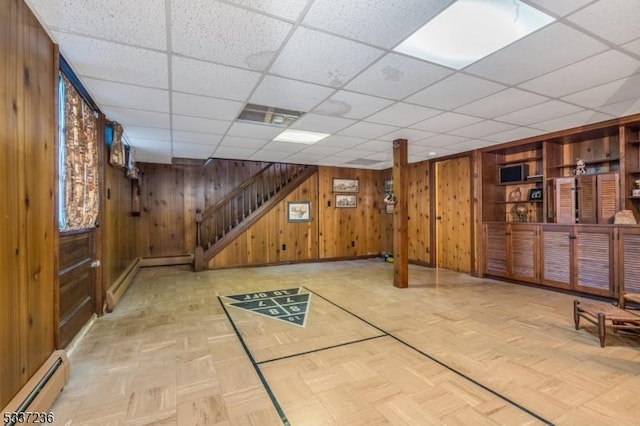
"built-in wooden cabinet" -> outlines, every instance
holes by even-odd
[[[586,224],[612,224],[615,214],[619,209],[620,200],[619,187],[619,173],[613,172],[611,173],[579,175],[580,176],[560,177],[552,179],[554,188],[553,192],[554,203],[549,205],[550,213],[547,218],[556,223],[569,224],[577,223]]]
[[[485,227],[485,238],[484,245],[487,255],[484,270],[486,274],[534,283],[539,282],[537,236],[538,230],[536,226],[530,224],[514,223],[487,223]]]
[[[617,239],[618,251],[620,261],[618,267],[618,274],[617,282],[620,287],[631,293],[640,293],[640,227],[632,226],[619,226]]]

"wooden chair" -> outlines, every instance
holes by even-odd
[[[636,307],[632,308],[627,306],[627,303],[631,302],[639,306],[640,306],[640,293],[630,293],[622,291],[621,290],[621,294],[619,302],[619,307],[622,309],[639,309]]]
[[[611,327],[615,333],[618,330],[628,330],[634,332],[640,331],[640,315],[628,311],[607,303],[601,302],[582,302],[578,300],[574,300],[574,315],[575,329],[579,330],[579,322],[581,317],[597,326],[601,348],[605,346],[606,330],[607,326]]]

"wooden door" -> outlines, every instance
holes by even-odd
[[[86,230],[61,233],[59,237],[59,249],[58,296],[56,340],[56,347],[63,350],[89,320],[95,311],[95,285],[96,279],[93,261],[95,252],[95,229],[86,229]]]
[[[547,285],[567,289],[571,288],[573,268],[573,257],[572,242],[574,237],[573,232],[574,226],[566,226],[542,225],[540,231],[541,274],[541,283]]]
[[[613,296],[614,270],[614,226],[576,226],[575,230],[574,251],[575,265],[574,290],[605,296]]]
[[[522,281],[533,282],[538,282],[538,263],[537,259],[538,247],[537,249],[538,241],[537,234],[538,230],[536,225],[511,223],[509,252],[510,268],[510,274],[511,278]]]
[[[508,277],[509,273],[507,253],[509,234],[509,224],[503,223],[490,223],[484,225],[484,245],[485,261],[483,273],[495,276]]]
[[[619,236],[618,246],[619,282],[620,288],[616,291],[619,295],[624,292],[633,293],[640,293],[640,228],[628,226],[621,226],[618,228]]]
[[[435,165],[436,198],[435,202],[436,208],[435,234],[436,248],[436,266],[467,273],[471,271],[472,258],[471,257],[472,249],[471,245],[472,225],[471,196],[471,166],[469,157],[462,157],[438,162]]]
[[[597,187],[597,183],[596,175],[581,175],[576,177],[576,187],[577,213],[578,223],[585,224],[593,224],[598,223],[598,217],[597,212],[598,206]]]
[[[620,210],[619,179],[619,173],[597,174],[597,209],[598,223],[603,224],[613,224],[616,212]]]
[[[555,188],[554,192],[555,196],[555,222],[565,224],[574,224],[576,217],[575,183],[575,178],[572,177],[555,178]]]

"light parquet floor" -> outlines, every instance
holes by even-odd
[[[392,266],[379,259],[234,269],[194,273],[183,267],[143,268],[114,312],[99,318],[71,354],[72,378],[52,409],[58,425],[281,425],[287,422],[293,425],[640,425],[640,337],[608,334],[606,348],[600,348],[595,327],[585,321],[580,330],[574,330],[571,295],[411,265],[409,289],[397,289],[392,286]],[[224,305],[225,296],[297,287],[312,294],[305,328]]]

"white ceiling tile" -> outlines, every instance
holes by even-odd
[[[632,0],[609,0],[605,1],[598,1],[569,16],[568,20],[614,43],[621,44],[631,41],[640,37],[640,27],[637,23],[636,19],[640,14],[640,2]]]
[[[625,116],[627,115],[636,114],[640,112],[640,100],[637,98],[629,100],[620,102],[607,105],[597,108],[597,110],[609,115],[617,117]]]
[[[602,43],[566,25],[559,23],[555,23],[536,32],[506,47],[465,69],[467,72],[507,84],[517,84],[583,59],[596,53],[604,51],[607,47]],[[570,42],[558,42],[558,40],[570,40]]]
[[[640,98],[640,74],[636,74],[628,78],[622,79],[586,90],[562,98],[568,102],[575,103],[590,108],[595,108],[604,105],[621,102],[627,100]]]
[[[305,8],[308,0],[300,1],[302,0],[228,0],[229,2],[240,5],[289,20],[295,21],[300,15]]]
[[[129,138],[127,142],[136,149],[136,153],[140,149],[145,149],[152,150],[156,149],[160,151],[165,151],[169,152],[171,148],[171,142],[166,140],[147,139]]]
[[[471,138],[481,138],[484,136],[515,128],[515,126],[490,120],[484,120],[486,121],[479,122],[463,128],[456,129],[450,132],[450,133],[454,135],[463,136]]]
[[[166,16],[164,0],[111,0],[108,5],[102,0],[91,0],[75,1],[71,0],[53,1],[49,0],[41,1],[29,1],[35,10],[48,24],[52,28],[136,46],[162,50],[166,49]]]
[[[242,122],[234,122],[231,126],[227,134],[229,136],[245,137],[257,139],[270,140],[277,136],[285,130],[283,127],[275,126],[264,124],[257,124]]]
[[[412,143],[434,136],[434,133],[415,129],[405,128],[397,130],[380,137],[378,139],[386,141],[393,141],[397,139],[405,139]]]
[[[628,43],[623,45],[623,49],[624,48],[628,50],[637,55],[640,55],[640,38]]]
[[[208,119],[196,117],[183,116],[174,114],[173,117],[172,126],[173,130],[198,132],[203,133],[219,134],[220,135],[224,134],[230,126],[231,122],[227,121]]]
[[[339,135],[356,137],[370,139],[379,137],[394,131],[399,130],[398,127],[372,123],[364,122],[359,122],[351,126],[338,132]]]
[[[278,151],[260,150],[252,154],[248,159],[256,161],[277,162],[284,162],[284,160],[289,153]]]
[[[67,61],[72,64],[75,72],[82,76],[143,86],[168,89],[167,54],[159,52],[70,34],[55,32],[53,34],[60,47],[61,52]]]
[[[412,128],[420,129],[426,131],[438,133],[444,133],[457,128],[467,126],[483,120],[481,118],[473,117],[467,115],[450,112],[446,112],[437,116],[412,125]]]
[[[255,152],[255,150],[246,148],[241,148],[226,146],[218,146],[215,150],[211,156],[215,158],[242,159],[249,159]]]
[[[467,75],[460,73],[456,73],[408,97],[408,98],[404,101],[446,110],[454,108],[476,100],[488,95],[498,92],[506,88],[505,86],[476,77]]]
[[[104,107],[103,111],[107,119],[119,122],[125,128],[132,126],[170,129],[170,114],[147,111],[134,110],[115,107]]]
[[[303,164],[315,164],[322,158],[325,156],[319,155],[315,155],[306,153],[302,151],[293,154],[286,157],[286,162],[292,163]]]
[[[169,129],[164,129],[143,127],[131,126],[127,126],[124,130],[124,138],[145,139],[151,139],[158,140],[171,141],[171,133]]]
[[[263,80],[258,86],[251,98],[250,103],[306,112],[311,110],[333,92],[333,89],[321,86],[268,75]]]
[[[143,162],[159,164],[171,164],[171,153],[170,149],[165,150],[155,149],[146,149],[136,149],[136,162]]]
[[[347,136],[337,135],[332,135],[321,140],[313,145],[318,146],[324,146],[335,147],[343,149],[350,148],[358,145],[362,143],[368,139]]]
[[[353,149],[375,152],[386,152],[391,153],[393,149],[393,145],[392,141],[373,140],[369,140],[355,147]]]
[[[181,131],[173,130],[172,134],[174,142],[208,145],[217,145],[221,141],[222,137],[221,135],[212,134],[208,133],[203,133],[187,131]]]
[[[416,142],[415,145],[425,146],[430,148],[439,147],[447,147],[447,146],[460,143],[469,139],[469,138],[461,136],[457,136],[448,134],[441,134]]]
[[[306,144],[294,143],[287,142],[271,141],[262,148],[269,151],[283,152],[288,153],[293,153],[299,151],[307,146]]]
[[[394,53],[389,53],[346,85],[346,89],[362,93],[399,100],[451,74],[452,70]]]
[[[494,94],[456,109],[456,112],[487,118],[491,118],[538,104],[548,100],[548,98],[532,93],[513,88],[510,88]]]
[[[298,152],[302,153],[319,156],[323,156],[334,155],[343,149],[343,148],[328,146],[322,146],[317,144],[310,145]]]
[[[567,129],[614,118],[612,116],[592,111],[583,111],[578,113],[549,120],[544,122],[536,123],[534,127],[550,132]]]
[[[454,144],[448,147],[450,149],[454,149],[459,150],[460,153],[465,151],[478,149],[488,147],[486,146],[490,146],[495,143],[493,142],[483,140],[473,139],[469,140],[456,144]]]
[[[93,99],[100,105],[145,110],[168,113],[170,112],[169,103],[169,91],[160,89],[149,88],[88,78],[84,78],[83,83]]]
[[[200,144],[195,144],[179,142],[173,142],[173,152],[175,156],[177,151],[184,152],[188,152],[195,153],[199,155],[204,155],[205,157],[212,153],[216,146],[215,144],[206,145]]]
[[[230,146],[235,147],[252,149],[256,150],[261,148],[269,142],[268,140],[241,137],[229,136],[225,136],[220,143],[221,146]]]
[[[258,73],[181,57],[173,55],[172,60],[172,86],[173,90],[207,96],[245,101],[256,85],[260,77]]]
[[[611,50],[530,81],[521,85],[525,89],[555,97],[560,97],[628,76],[637,72],[640,67],[640,61],[620,52]]]
[[[525,127],[517,127],[503,132],[499,132],[494,134],[483,136],[483,140],[484,139],[493,143],[498,143],[509,142],[530,137],[539,135],[545,133],[542,130]]]
[[[173,158],[183,158],[187,159],[204,160],[208,158],[210,153],[202,153],[187,151],[179,150],[175,150],[175,149],[171,152],[173,152]]]
[[[358,73],[382,55],[384,51],[331,35],[301,27],[298,27],[283,49],[270,69],[271,73],[287,77],[333,87],[341,87]]]
[[[441,113],[441,111],[429,108],[401,102],[398,102],[374,114],[367,118],[367,121],[375,123],[384,124],[402,127],[405,127]]]
[[[332,134],[355,123],[355,120],[346,119],[342,118],[325,116],[311,113],[307,113],[293,123],[289,128],[308,131],[326,133]]]
[[[261,71],[265,70],[273,58],[274,54],[280,47],[292,27],[289,23],[221,2],[206,0],[191,0],[187,2],[180,0],[172,0],[172,48],[173,52],[200,59]]]
[[[545,12],[549,12],[555,14],[559,16],[565,16],[592,2],[594,0],[564,0],[560,1],[556,0],[524,0],[528,3],[535,7],[540,5],[539,9]]]
[[[340,151],[337,155],[337,157],[346,158],[348,162],[349,161],[356,158],[363,158],[364,156],[374,154],[372,153],[374,152],[355,149],[347,149]]]
[[[345,162],[349,161],[353,158],[336,155],[337,156],[328,156],[321,159],[321,160],[317,163],[321,165],[332,166],[339,166],[343,167]]]
[[[313,112],[326,115],[339,116],[347,118],[362,119],[376,112],[393,103],[393,101],[386,99],[345,91],[339,91],[324,102],[315,108]]]
[[[560,101],[554,100],[546,102],[497,117],[495,119],[499,121],[525,126],[538,122],[547,120],[553,118],[574,113],[581,111],[583,108]]]
[[[323,29],[334,33],[389,49],[402,41],[445,8],[451,2],[447,0],[411,0],[407,1],[395,0],[378,1],[374,0],[316,0],[304,18],[304,24]]]
[[[187,115],[196,117],[217,119],[222,120],[232,120],[236,119],[245,104],[241,102],[221,99],[174,92],[172,96],[173,113],[183,115]]]

